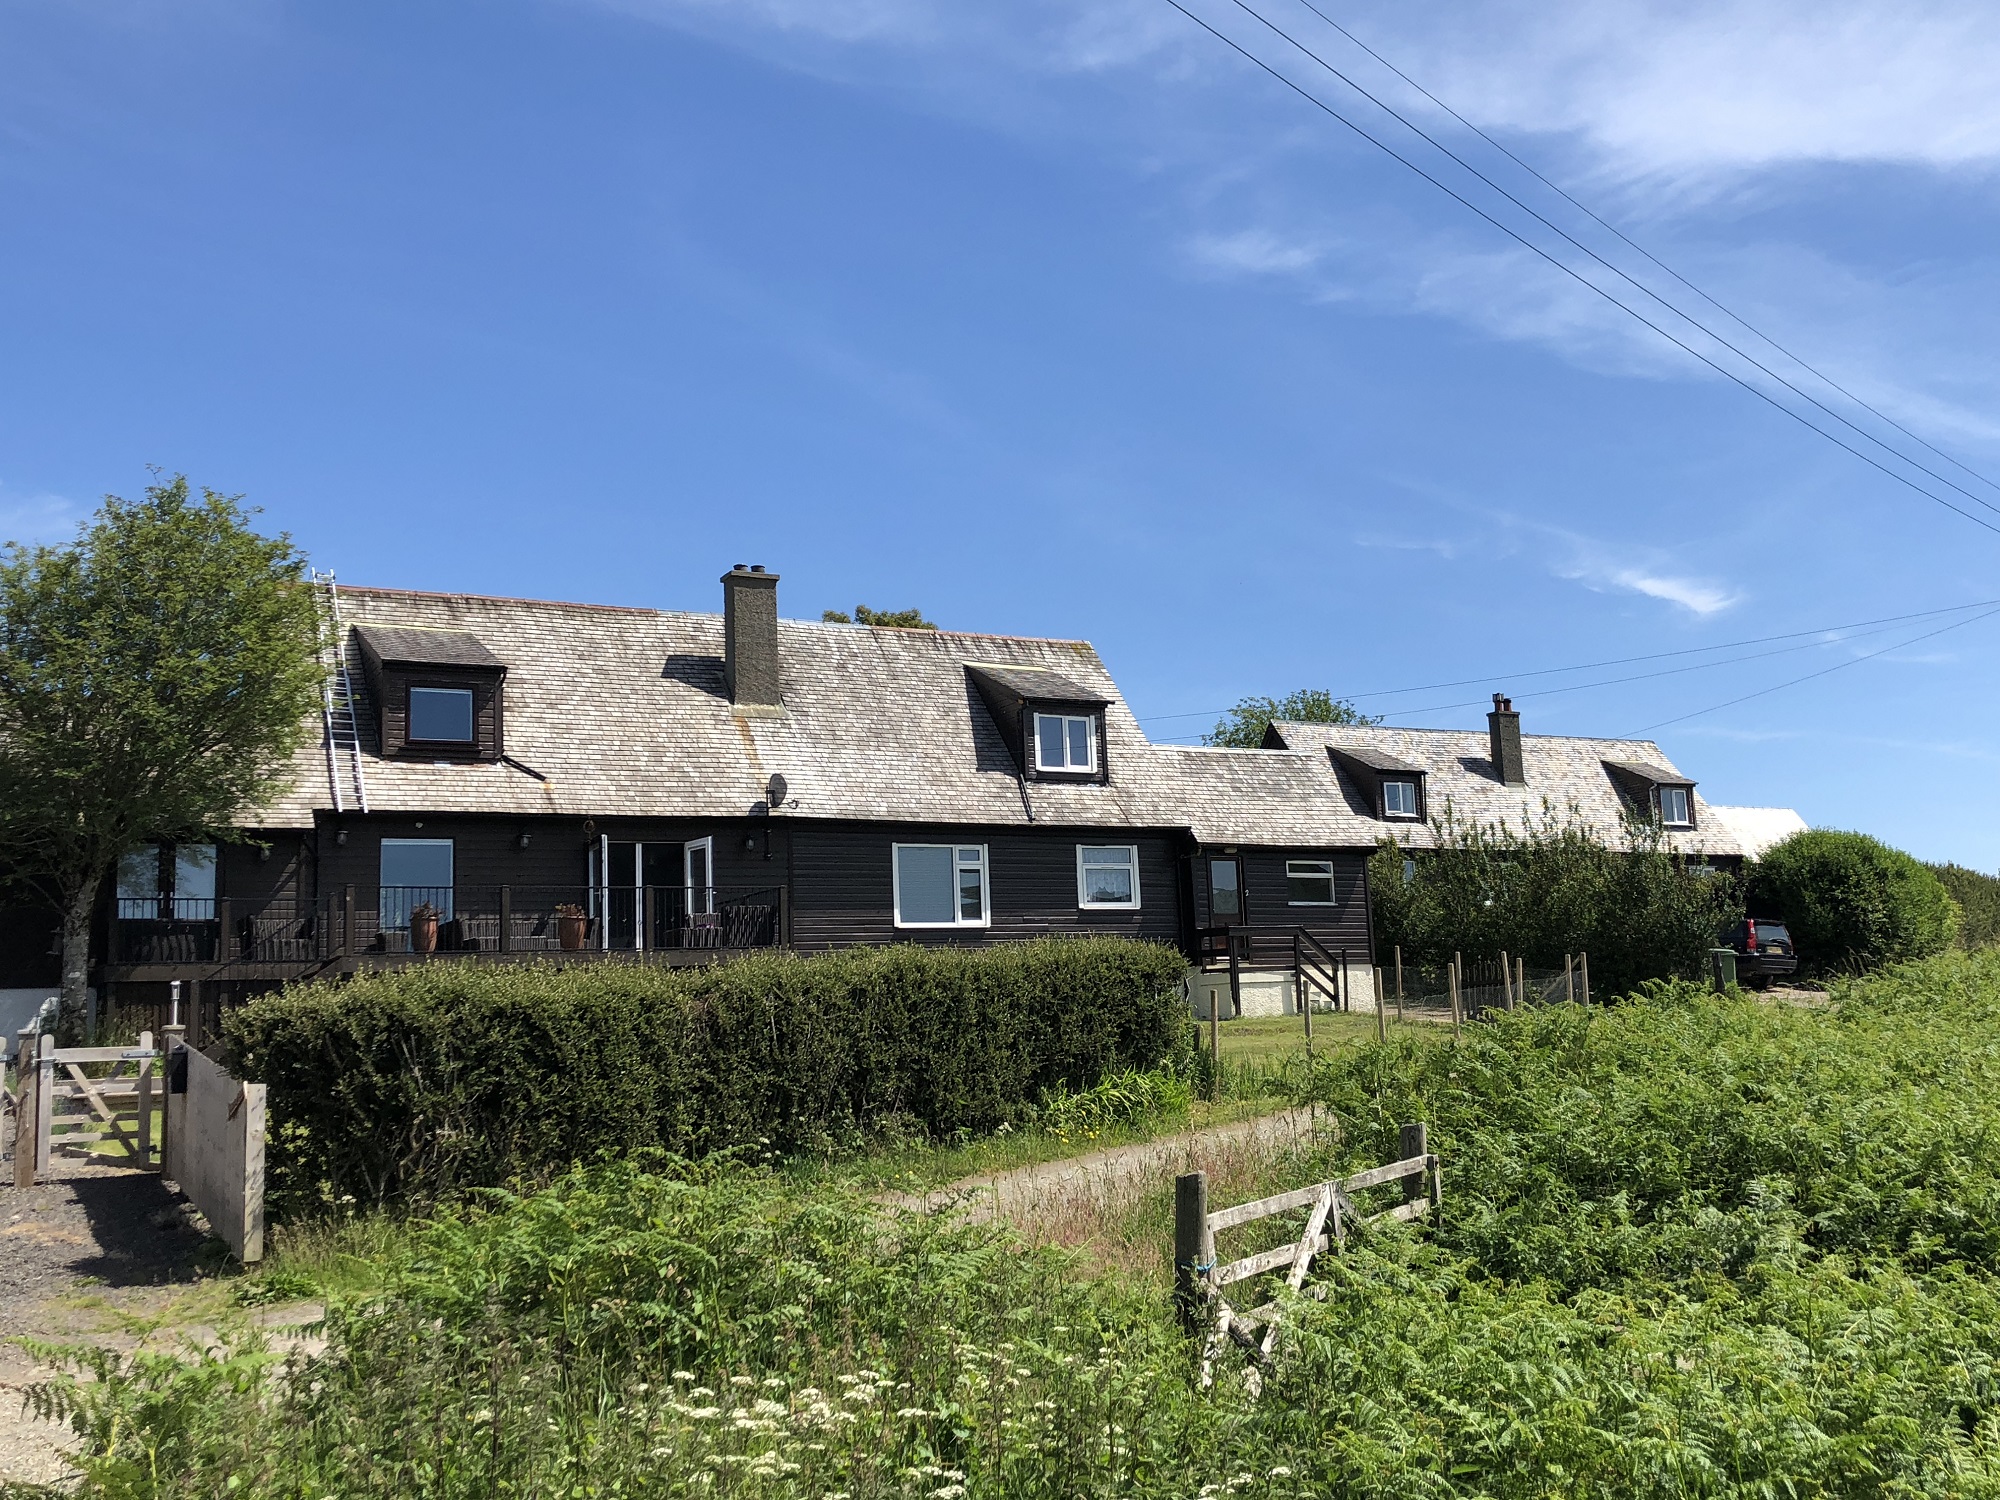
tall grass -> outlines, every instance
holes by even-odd
[[[1295,1087],[1340,1122],[1340,1139],[1287,1180],[1383,1158],[1402,1119],[1425,1118],[1446,1164],[1444,1210],[1436,1226],[1369,1232],[1320,1264],[1325,1301],[1291,1301],[1277,1361],[1253,1402],[1230,1361],[1213,1391],[1197,1388],[1158,1260],[1112,1271],[991,1227],[881,1211],[859,1196],[733,1159],[599,1162],[532,1194],[488,1194],[381,1244],[379,1290],[335,1308],[324,1355],[277,1366],[246,1347],[187,1361],[100,1362],[99,1376],[42,1393],[86,1433],[85,1493],[111,1496],[933,1496],[1742,1497],[2000,1496],[2000,955],[1939,959],[1841,990],[1832,1010],[1795,1010],[1673,987],[1608,1011],[1532,1011],[1469,1027],[1463,1043],[1396,1041],[1321,1060]]]

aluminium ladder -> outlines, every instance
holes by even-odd
[[[360,736],[359,715],[348,658],[346,630],[341,619],[334,572],[313,570],[311,575],[321,626],[321,663],[323,670],[323,717],[329,780],[335,812],[368,811]]]

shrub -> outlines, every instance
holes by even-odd
[[[1063,1139],[1096,1137],[1108,1128],[1167,1120],[1186,1115],[1194,1095],[1189,1081],[1179,1069],[1131,1070],[1109,1075],[1090,1088],[1075,1092],[1060,1090],[1044,1101],[1035,1121],[1040,1128]]]
[[[1951,863],[1927,865],[1960,908],[1961,920],[1958,937],[1959,944],[1967,950],[2000,946],[2000,878]]]
[[[980,950],[892,947],[815,956],[763,955],[707,967],[425,964],[348,981],[307,984],[250,1002],[226,1019],[226,1040],[238,1075],[267,1084],[274,1129],[267,1158],[274,1212],[351,1199],[366,1203],[417,1198],[545,1174],[600,1151],[655,1147],[691,1154],[752,1143],[787,1151],[825,1148],[892,1118],[934,1133],[991,1129],[1025,1117],[1036,1099],[1060,1089],[1087,1089],[1111,1072],[1154,1066],[1180,1049],[1187,1024],[1178,989],[1185,961],[1170,947],[1105,939],[1022,943]]]
[[[1668,850],[1657,827],[1634,823],[1622,847],[1608,847],[1590,830],[1545,803],[1540,822],[1526,830],[1458,821],[1448,814],[1435,821],[1438,848],[1412,852],[1385,841],[1370,865],[1370,889],[1378,946],[1401,945],[1406,962],[1442,964],[1455,953],[1485,958],[1504,950],[1536,967],[1560,968],[1566,954],[1588,952],[1592,985],[1603,996],[1625,993],[1647,979],[1698,975],[1718,935],[1742,915],[1735,882],[1693,858]]]
[[[1952,945],[1958,930],[1958,912],[1946,888],[1930,870],[1909,855],[1859,833],[1810,829],[1775,844],[1752,868],[1750,878],[1754,915],[1773,909],[1789,925],[1804,971],[1821,974],[1852,973],[1899,961],[1927,957]]]

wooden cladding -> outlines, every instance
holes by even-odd
[[[369,674],[376,698],[382,755],[432,760],[456,758],[496,761],[503,754],[503,679],[493,673],[434,669],[414,670],[385,667]],[[472,741],[421,740],[410,738],[410,702],[413,688],[469,691],[472,702]]]

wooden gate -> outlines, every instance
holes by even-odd
[[[1224,1289],[1281,1270],[1291,1291],[1301,1290],[1316,1255],[1345,1245],[1350,1226],[1422,1218],[1442,1204],[1441,1163],[1427,1148],[1427,1127],[1420,1123],[1401,1126],[1398,1160],[1379,1167],[1213,1212],[1208,1210],[1206,1173],[1179,1176],[1176,1183],[1176,1296],[1189,1332],[1205,1332],[1200,1378],[1204,1387],[1212,1383],[1215,1360],[1229,1341],[1242,1345],[1253,1363],[1245,1381],[1254,1395],[1262,1383],[1255,1367],[1269,1363],[1277,1334],[1281,1310],[1276,1299],[1239,1310]],[[1219,1262],[1216,1234],[1257,1220],[1307,1209],[1303,1234],[1294,1242],[1226,1263]],[[1404,1200],[1386,1210],[1366,1212],[1356,1206],[1353,1195],[1401,1182]]]
[[[53,1151],[95,1156],[108,1144],[112,1159],[147,1168],[157,1166],[156,1053],[151,1032],[144,1032],[136,1047],[57,1048],[49,1035],[22,1039],[16,1104],[15,1181],[23,1187],[47,1172]]]

